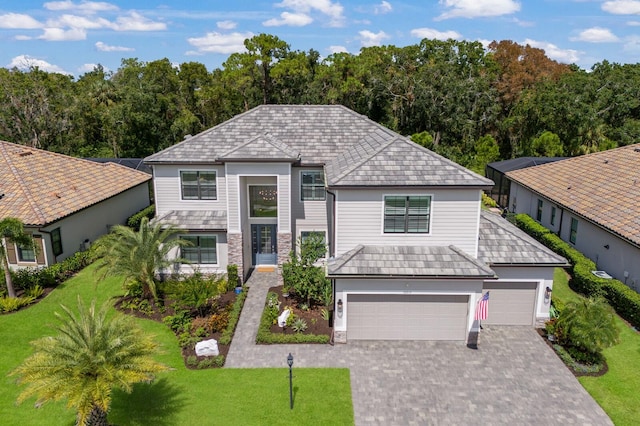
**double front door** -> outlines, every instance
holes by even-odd
[[[252,242],[252,259],[253,265],[273,265],[277,264],[277,229],[275,224],[251,224]]]

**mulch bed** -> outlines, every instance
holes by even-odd
[[[131,298],[119,297],[114,305],[116,309],[126,314],[141,318],[150,319],[154,321],[162,323],[165,317],[176,314],[172,306],[175,301],[168,298],[161,302],[164,307],[164,311],[154,302],[150,302],[151,306],[151,312],[143,312],[139,310],[128,308],[122,308],[122,303],[131,300]],[[212,357],[197,356],[195,350],[195,345],[191,345],[187,348],[182,348],[182,355],[186,367],[190,369],[198,369],[197,365],[191,365],[187,363],[187,359],[192,356],[199,362]],[[217,302],[219,310],[224,310],[226,307],[234,304],[237,297],[234,291],[230,291],[221,295]],[[218,331],[198,339],[203,340],[215,339],[218,343],[219,355],[224,355],[225,360],[231,345],[224,345],[219,342],[222,332]]]
[[[312,306],[308,311],[300,309],[300,304],[294,297],[284,297],[282,293],[283,286],[278,286],[269,288],[269,292],[277,293],[280,304],[281,313],[285,306],[291,307],[296,318],[303,318],[309,327],[301,334],[325,335],[330,336],[332,331],[331,324],[326,320],[322,318],[322,310],[323,306]],[[287,327],[281,328],[276,324],[271,326],[271,333],[292,334],[296,334],[291,327]]]
[[[565,363],[565,365],[572,374],[577,377],[587,376],[596,377],[601,376],[607,373],[608,369],[608,364],[607,366],[606,360],[603,360],[602,368],[597,372],[592,373],[578,372],[576,371]],[[557,355],[558,355],[555,350],[553,346],[554,342],[550,341],[546,332],[545,329],[539,328],[536,330],[543,340],[553,351]],[[558,356],[563,363],[565,362]]]

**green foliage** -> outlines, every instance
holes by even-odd
[[[153,219],[155,215],[155,204],[152,204],[147,207],[136,213],[127,219],[126,224],[130,227],[135,231],[139,231],[142,218],[146,218],[149,220]]]
[[[227,267],[227,272],[228,290],[232,290],[234,288],[239,284],[238,265],[236,264],[228,264]]]
[[[163,323],[167,325],[170,328],[176,333],[188,331],[191,327],[192,317],[188,311],[178,309],[180,310],[176,310],[174,315],[165,316],[163,319]]]
[[[584,359],[595,359],[602,351],[618,342],[619,332],[615,324],[613,310],[602,298],[585,298],[580,300],[568,303],[564,308],[556,324],[556,328],[562,330],[562,339],[560,343],[585,353]],[[571,355],[576,358],[575,354]]]
[[[566,349],[562,346],[558,344],[554,344],[553,347],[556,352],[565,364],[575,372],[581,374],[598,373],[603,367],[602,361],[600,358],[600,362],[595,362],[583,363],[572,356],[572,352],[577,353],[574,350]],[[578,357],[583,357],[583,353],[577,352]]]
[[[219,344],[227,345],[231,343],[231,339],[235,331],[240,315],[243,306],[247,296],[247,289],[243,289],[241,293],[237,295],[233,307],[229,312],[229,318],[228,323],[219,340]]]
[[[268,292],[267,296],[267,300],[265,308],[266,315],[267,315],[271,324],[276,324],[280,311],[280,303],[278,299],[278,295],[273,292]]]
[[[514,218],[516,225],[557,253],[567,258],[572,267],[571,272],[572,276],[569,287],[582,294],[593,297],[604,297],[620,316],[637,328],[640,328],[640,295],[618,280],[612,279],[608,280],[597,277],[590,272],[597,269],[595,263],[560,238],[525,214],[518,214]]]
[[[7,313],[15,311],[34,302],[35,298],[33,296],[11,297],[5,296],[0,298],[0,312]]]
[[[120,225],[114,226],[110,233],[99,238],[93,246],[99,269],[102,273],[102,280],[107,276],[122,276],[125,288],[141,286],[143,297],[157,299],[159,295],[157,283],[155,275],[157,271],[168,267],[180,259],[169,259],[168,255],[174,248],[189,245],[187,241],[175,237],[179,229],[172,227],[166,227],[158,223],[151,225],[146,217],[142,217],[140,224],[140,228],[137,232],[128,227]]]
[[[559,136],[549,131],[545,131],[538,137],[533,140],[531,146],[532,152],[528,153],[528,155],[547,157],[553,157],[562,156],[564,153],[564,148]]]
[[[273,333],[269,330],[273,324],[273,314],[267,306],[265,305],[256,337],[256,343],[261,344],[276,344],[299,343],[316,343],[325,344],[329,342],[330,335],[316,335],[297,333],[293,334]],[[290,315],[290,318],[295,319],[294,315]]]
[[[302,318],[296,318],[293,322],[291,326],[293,330],[297,333],[301,333],[307,330],[308,326],[307,322]]]
[[[200,316],[204,316],[211,310],[215,300],[215,296],[219,296],[221,288],[226,289],[226,278],[221,275],[205,276],[197,270],[194,274],[187,276],[180,280],[172,281],[165,286],[165,291],[169,294],[174,296],[182,309],[194,309]]]
[[[489,207],[493,207],[493,208],[497,207],[497,202],[492,198],[485,193],[483,191],[482,196],[482,202],[484,206]]]
[[[326,279],[323,269],[314,266],[314,263],[326,254],[326,246],[321,236],[313,234],[309,237],[302,241],[298,238],[299,256],[292,251],[290,254],[290,260],[282,265],[282,273],[284,282],[286,287],[294,292],[297,297],[308,305],[315,303],[323,303],[327,287],[331,288],[331,284],[330,280]]]
[[[87,308],[78,295],[78,313],[73,313],[67,306],[61,305],[64,314],[55,314],[61,324],[55,328],[59,334],[55,336],[45,337],[32,342],[35,352],[10,374],[17,376],[19,384],[26,385],[18,399],[18,403],[36,395],[39,404],[49,401],[67,400],[68,406],[74,408],[78,414],[78,424],[85,424],[88,416],[97,409],[102,413],[105,420],[111,404],[112,391],[117,388],[128,393],[132,392],[134,383],[153,381],[156,373],[167,370],[167,367],[153,360],[152,356],[157,350],[157,346],[152,337],[147,335],[133,324],[130,319],[120,315],[107,319],[108,304],[103,305],[100,310],[96,310],[95,301]]]
[[[44,294],[44,289],[38,284],[35,285],[25,290],[25,295],[29,297],[32,297],[34,300],[37,299]]]
[[[14,243],[26,248],[35,248],[33,238],[25,232],[24,225],[18,218],[6,217],[0,220],[0,264],[4,273],[5,283],[9,297],[15,297],[16,295],[10,270],[5,245],[3,239],[4,239],[10,243]]]

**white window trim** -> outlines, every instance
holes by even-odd
[[[433,211],[434,195],[429,193],[387,193],[382,195],[381,218],[381,235],[390,237],[402,235],[417,236],[427,236],[432,234],[433,216]],[[429,210],[429,228],[428,232],[411,233],[407,232],[401,233],[385,233],[384,230],[385,208],[385,196],[409,197],[422,196],[426,196],[430,197]]]
[[[185,234],[179,234],[177,238],[192,237],[215,237],[216,259],[216,263],[197,263],[192,265],[203,265],[207,267],[212,266],[217,266],[220,264],[219,255],[220,251],[219,244],[219,238],[218,234],[198,233],[189,233]],[[183,247],[180,247],[178,253],[178,257],[183,257],[182,254]],[[191,248],[190,246],[186,248]],[[184,265],[189,265],[188,263]]]
[[[326,202],[327,197],[326,192],[326,183],[325,174],[323,169],[303,169],[299,171],[299,181],[298,190],[299,196],[298,198],[300,203],[313,202]],[[303,178],[302,174],[308,172],[317,172],[322,174],[323,180],[325,180],[324,186],[325,191],[325,195],[323,199],[315,199],[305,200],[302,198],[302,194]]]
[[[179,193],[180,201],[201,203],[206,202],[213,202],[219,200],[219,188],[220,190],[218,175],[219,174],[217,169],[198,168],[196,169],[178,169],[178,189]],[[215,175],[216,197],[211,199],[183,199],[182,180],[182,172],[213,172]]]
[[[36,265],[38,260],[38,254],[36,250],[35,243],[35,239],[34,242],[34,249],[33,247],[34,255],[34,259],[33,261],[25,260],[20,259],[20,256],[21,250],[18,244],[13,242],[14,246],[16,259],[16,264],[21,265]]]

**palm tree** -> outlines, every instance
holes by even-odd
[[[56,327],[59,335],[41,338],[30,343],[37,350],[10,374],[18,377],[18,382],[27,386],[18,397],[19,403],[33,396],[37,397],[37,405],[50,401],[67,400],[67,405],[77,411],[77,425],[107,425],[106,417],[110,407],[112,389],[118,388],[128,393],[132,391],[133,384],[152,381],[155,373],[167,370],[166,366],[155,361],[152,356],[158,349],[152,337],[144,335],[143,331],[134,325],[131,319],[119,314],[107,321],[108,302],[97,312],[94,300],[87,309],[78,296],[78,315],[61,304],[64,314],[54,313],[62,324]]]
[[[619,331],[615,324],[614,311],[603,298],[582,298],[578,300],[567,303],[561,312],[557,324],[568,343],[586,353],[598,355],[606,348],[618,343]]]
[[[158,299],[156,272],[168,267],[177,261],[183,261],[183,259],[169,259],[168,255],[174,248],[190,245],[190,242],[179,238],[173,238],[180,230],[174,227],[158,224],[150,225],[148,218],[142,218],[138,232],[126,226],[120,225],[114,226],[110,233],[100,238],[95,244],[95,251],[98,261],[98,269],[104,271],[102,276],[124,276],[124,286],[129,288],[141,285],[144,298]]]
[[[24,224],[17,218],[8,217],[0,220],[0,257],[2,262],[2,266],[4,273],[6,285],[9,297],[16,297],[12,279],[10,272],[5,244],[15,243],[22,247],[29,248],[33,248],[34,245],[32,237],[24,231]],[[4,237],[4,244],[1,240]]]

